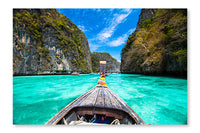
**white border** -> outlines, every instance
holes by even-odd
[[[199,82],[199,52],[200,48],[199,37],[199,20],[198,22],[199,14],[199,4],[197,0],[192,1],[180,0],[168,0],[164,1],[160,0],[137,0],[139,1],[131,0],[67,0],[45,1],[39,0],[35,0],[31,1],[25,0],[8,0],[4,1],[1,1],[0,15],[1,19],[0,23],[1,29],[1,49],[0,47],[1,67],[1,89],[0,95],[1,101],[1,122],[0,120],[1,131],[5,131],[7,132],[11,131],[16,133],[29,132],[29,133],[44,132],[48,131],[49,133],[62,132],[93,132],[121,132],[119,133],[128,132],[155,132],[153,133],[162,132],[183,132],[181,133],[189,132],[193,132],[198,130],[199,122],[198,120],[199,116],[199,90],[200,90],[198,82]],[[188,8],[188,125],[184,126],[175,126],[177,125],[169,126],[137,126],[129,127],[131,126],[115,127],[64,127],[56,126],[58,127],[34,126],[16,126],[12,125],[12,8],[102,8],[107,8]]]

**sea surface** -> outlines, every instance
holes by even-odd
[[[144,122],[154,125],[174,125],[187,124],[187,79],[181,79],[168,77],[148,76],[141,75],[135,74],[111,74],[105,78],[108,85],[108,87],[112,90],[120,97],[142,118]],[[37,125],[44,124],[52,117],[68,104],[75,99],[95,86],[97,82],[99,75],[97,74],[85,74],[83,75],[66,75],[44,76],[23,76],[13,77],[13,124],[18,124],[22,125],[27,124],[32,124]]]

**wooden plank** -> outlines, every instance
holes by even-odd
[[[95,104],[95,102],[97,98],[99,91],[100,90],[96,87],[93,91],[94,92],[90,93],[90,95],[82,101],[79,105],[80,106],[94,106]]]
[[[120,105],[121,105],[122,109],[123,110],[129,114],[138,124],[145,124],[143,120],[139,117],[131,107],[124,101],[115,93],[110,89],[109,90],[113,95]]]
[[[116,100],[119,105],[120,105],[122,110],[126,109],[126,105],[124,101],[117,95],[116,96],[116,92],[115,94],[111,89],[107,90],[112,94],[114,100],[115,99]]]
[[[86,115],[93,115],[94,114],[92,110],[88,110],[90,111],[79,111],[76,113],[83,116]]]
[[[130,114],[131,111],[128,107],[128,105],[115,93],[110,89],[109,88],[109,92],[113,94],[114,99],[116,100],[118,104],[120,104],[122,110],[126,111],[124,112],[129,112]]]
[[[104,106],[107,108],[114,108],[114,106],[113,106],[110,98],[110,94],[104,89],[104,97],[105,101]]]
[[[115,119],[123,119],[123,115],[120,114],[120,116],[117,112],[116,114],[116,111],[111,111],[113,112],[107,111],[106,112],[106,116],[109,117],[115,117]]]
[[[113,95],[113,93],[109,91],[111,90],[108,88],[104,90],[108,93],[107,94],[108,98],[110,98],[112,105],[112,107],[118,109],[122,110],[122,108],[120,104],[118,102]]]
[[[105,101],[104,100],[104,91],[102,87],[99,87],[99,92],[97,96],[97,101],[96,99],[95,107],[100,107],[104,108]]]
[[[130,108],[127,107],[129,107],[117,94],[116,96],[116,92],[115,94],[110,88],[109,91],[109,92],[113,94],[114,99],[119,103],[122,109],[123,110],[130,113],[131,112]]]
[[[63,121],[64,125],[68,125],[64,118],[63,117]]]
[[[78,106],[86,99],[87,99],[87,96],[88,98],[91,94],[92,93],[93,93],[96,87],[93,88],[79,97],[78,97],[76,102],[72,104],[74,108],[75,107]]]

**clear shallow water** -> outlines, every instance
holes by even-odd
[[[145,123],[156,124],[156,125],[165,124],[187,124],[187,80],[167,77],[146,76],[133,74],[111,74],[105,78],[109,88],[115,92],[119,96],[143,119]],[[70,75],[48,76],[35,76],[13,77],[13,124],[44,124],[52,117],[64,107],[79,96],[95,86],[97,82],[99,75],[96,74],[92,75],[86,74],[88,75]]]

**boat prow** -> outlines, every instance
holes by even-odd
[[[73,101],[65,107],[47,122],[46,125],[54,125],[58,124],[73,125],[91,125],[112,124],[131,124],[129,125],[138,124],[145,124],[143,120],[131,109],[129,105],[128,105],[118,96],[110,89],[107,86],[97,85],[96,86]]]

